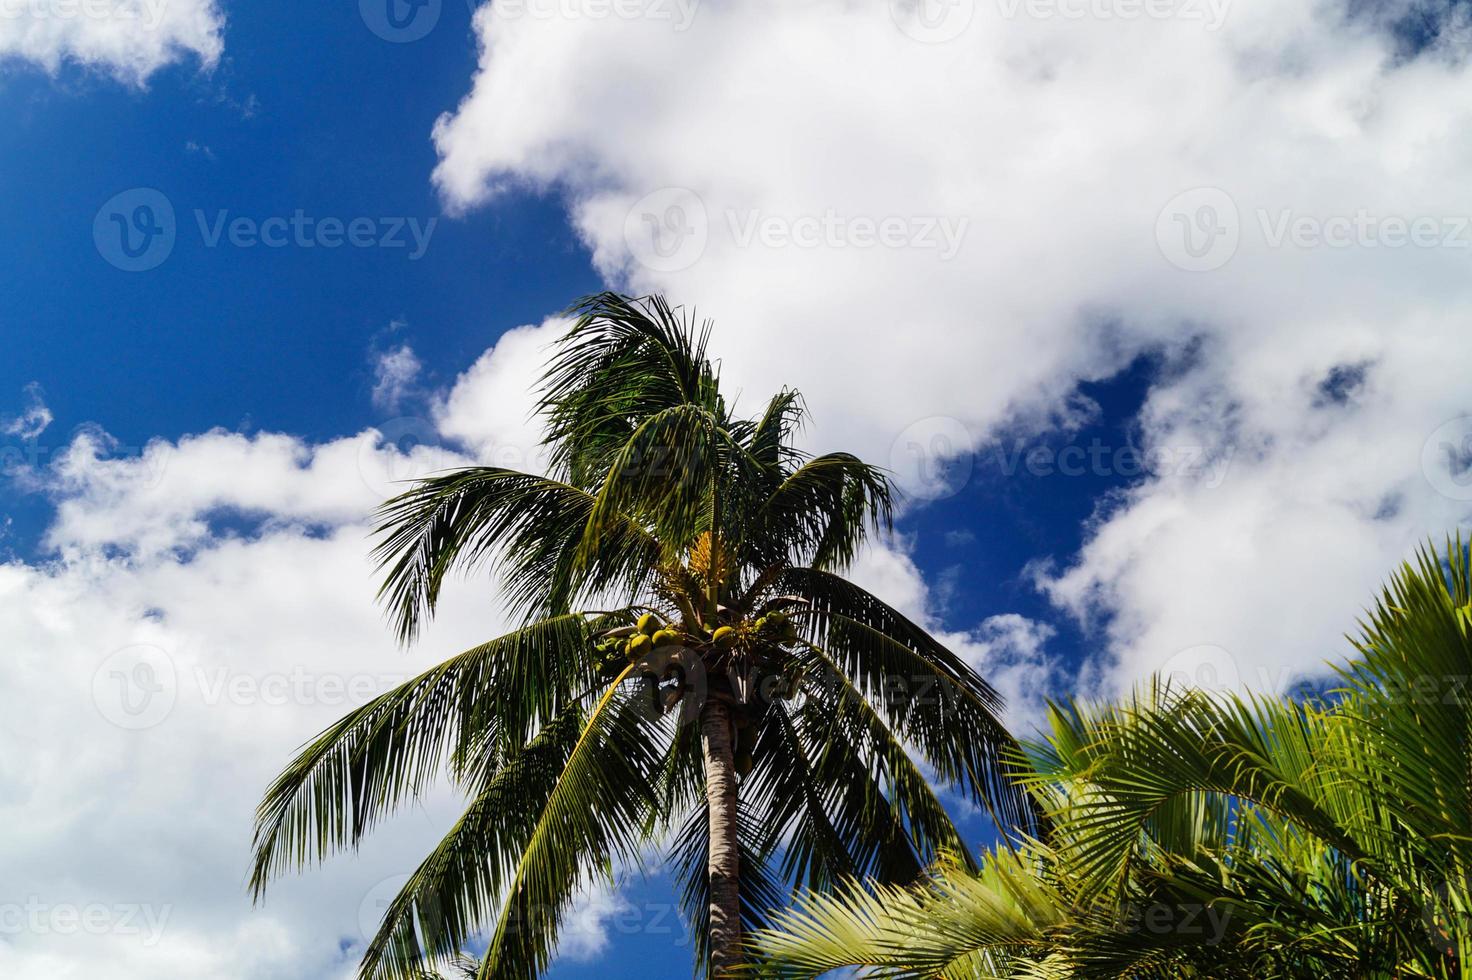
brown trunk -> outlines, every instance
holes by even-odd
[[[711,976],[717,980],[731,976],[740,963],[741,928],[739,890],[739,859],[737,837],[737,789],[733,747],[733,734],[730,707],[726,702],[711,697],[703,707],[700,720],[709,817],[708,830],[708,868],[710,911],[709,942],[711,953]]]

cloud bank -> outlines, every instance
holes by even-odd
[[[499,2],[477,12],[480,67],[463,102],[435,125],[436,181],[448,209],[466,211],[527,186],[559,193],[606,281],[634,291],[662,291],[719,321],[726,376],[752,392],[794,383],[817,408],[820,439],[893,463],[905,483],[924,491],[937,460],[985,448],[1002,433],[1068,426],[1078,382],[1107,378],[1142,355],[1160,364],[1138,423],[1137,442],[1150,466],[1124,498],[1103,506],[1077,555],[1038,556],[1037,585],[1105,639],[1087,682],[1114,690],[1204,647],[1227,651],[1229,674],[1250,687],[1275,687],[1345,652],[1341,637],[1385,573],[1417,543],[1467,521],[1472,401],[1461,370],[1469,361],[1472,127],[1466,22],[1451,4],[1324,4],[1315,0],[915,2],[707,3],[690,12],[655,0],[611,17],[574,2],[545,17]]]

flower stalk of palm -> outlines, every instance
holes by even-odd
[[[1472,564],[1460,538],[1439,557],[1431,548],[1400,569],[1363,625],[1340,690],[1302,699],[1214,696],[1153,686],[1117,706],[1056,705],[1048,739],[1029,745],[1030,783],[1048,819],[1041,839],[985,857],[980,875],[953,863],[940,866],[926,887],[896,888],[851,885],[840,895],[808,896],[757,940],[766,974],[802,978],[850,965],[884,977],[1261,978],[1454,978],[1472,970]]]
[[[267,793],[258,813],[254,886],[258,895],[271,877],[355,845],[389,811],[445,772],[468,794],[466,812],[409,879],[365,951],[360,976],[398,979],[441,965],[486,937],[479,977],[535,977],[549,964],[568,905],[589,880],[665,847],[697,930],[700,966],[725,977],[742,964],[742,939],[795,886],[823,889],[857,874],[910,883],[940,852],[968,853],[911,752],[1009,826],[1032,812],[1002,771],[1013,741],[996,719],[999,697],[968,666],[922,629],[842,575],[872,530],[888,526],[892,493],[885,475],[850,454],[806,455],[792,445],[804,409],[796,392],[782,391],[751,419],[733,412],[706,351],[708,328],[697,330],[661,300],[602,294],[573,307],[574,324],[554,352],[540,405],[550,450],[547,476],[480,466],[422,480],[382,509],[383,597],[403,641],[415,639],[451,574],[489,566],[524,626],[450,659],[349,714],[305,747]]]

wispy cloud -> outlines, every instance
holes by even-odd
[[[19,415],[0,417],[0,432],[25,440],[38,438],[50,425],[54,419],[53,414],[45,402],[43,391],[38,383],[32,382],[25,387],[27,405]]]

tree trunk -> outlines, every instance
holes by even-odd
[[[717,980],[731,976],[741,961],[741,931],[739,888],[739,858],[737,838],[737,791],[730,706],[724,701],[711,697],[701,711],[701,729],[708,812],[709,943],[711,954],[711,977]]]

